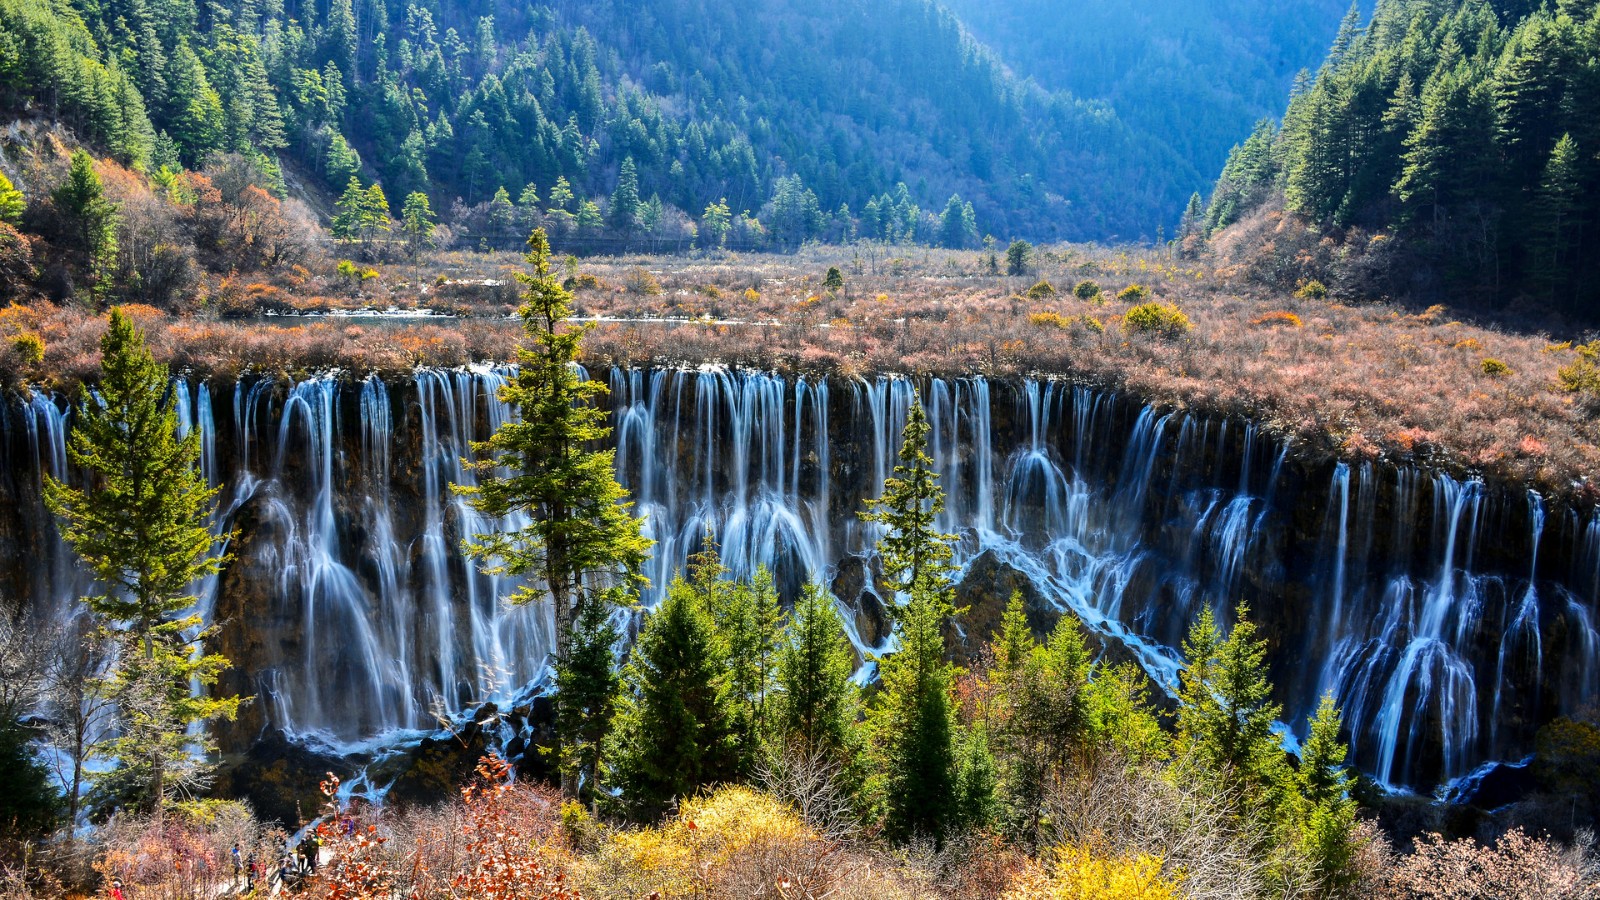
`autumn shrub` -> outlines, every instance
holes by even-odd
[[[1002,895],[1002,900],[1174,900],[1182,896],[1180,879],[1164,873],[1160,858],[1142,854],[1129,857],[1102,857],[1084,847],[1066,846],[1056,849],[1054,865],[1047,869],[1037,865],[1029,867]]]
[[[320,865],[302,895],[311,900],[390,900],[396,893],[396,871],[383,850],[389,838],[381,833],[375,822],[361,820],[353,811],[341,809],[338,797],[339,779],[330,772],[320,786],[326,800],[324,814],[315,829],[319,844],[327,857]]]
[[[1174,304],[1150,301],[1131,307],[1123,316],[1123,326],[1125,331],[1156,334],[1165,337],[1175,337],[1187,333],[1192,327],[1192,323],[1188,316]]]
[[[1054,311],[1041,311],[1029,315],[1028,320],[1034,326],[1043,328],[1047,327],[1064,329],[1070,327],[1073,321],[1072,317],[1065,317]]]
[[[128,895],[143,900],[207,900],[243,886],[235,875],[231,850],[236,843],[241,849],[241,860],[259,859],[270,869],[282,845],[283,835],[260,824],[245,804],[229,801],[200,801],[180,804],[164,811],[162,815],[117,815],[100,829],[101,854],[93,867],[106,880],[122,880]]]
[[[1591,402],[1600,401],[1600,339],[1575,348],[1575,357],[1571,362],[1560,367],[1557,372],[1557,383],[1563,391],[1580,394]]]
[[[1026,290],[1026,296],[1031,299],[1036,300],[1043,300],[1056,296],[1057,291],[1049,281],[1042,279]]]
[[[1295,296],[1303,299],[1322,300],[1327,298],[1329,294],[1327,287],[1319,280],[1312,279],[1304,282],[1295,292]]]
[[[660,282],[654,274],[642,266],[635,266],[628,270],[623,280],[624,287],[629,293],[642,296],[658,296],[664,291]]]
[[[1127,303],[1143,303],[1151,297],[1151,290],[1144,285],[1137,283],[1126,285],[1116,296],[1119,301]]]
[[[1497,378],[1512,375],[1513,371],[1509,365],[1499,359],[1488,357],[1481,360],[1480,369],[1484,375]]]
[[[22,366],[36,366],[43,362],[46,348],[44,340],[36,333],[26,331],[12,337],[11,346]]]
[[[585,895],[603,900],[644,897],[659,893],[661,900],[695,897],[738,898],[762,896],[820,896],[835,876],[831,862],[837,851],[787,806],[767,795],[740,785],[682,803],[677,817],[659,827],[616,832],[591,855],[578,862],[578,873]]]
[[[1101,286],[1093,280],[1082,280],[1077,283],[1072,292],[1078,299],[1088,301],[1101,297],[1102,293]]]
[[[1276,327],[1281,326],[1291,328],[1300,328],[1304,325],[1302,319],[1294,313],[1282,310],[1275,310],[1258,315],[1250,320],[1250,325],[1258,327]]]
[[[1546,838],[1532,838],[1520,830],[1512,830],[1488,846],[1469,839],[1449,840],[1435,833],[1415,839],[1412,852],[1393,859],[1381,868],[1375,884],[1364,885],[1366,895],[1393,900],[1591,900],[1600,896],[1600,860],[1595,856],[1593,836],[1583,832],[1572,845],[1562,845]]]
[[[556,800],[512,781],[510,765],[494,755],[479,762],[476,781],[461,790],[466,815],[462,834],[465,866],[450,877],[450,892],[440,896],[471,897],[480,900],[578,900],[579,893],[569,885],[563,862],[550,843],[559,833],[555,825]]]

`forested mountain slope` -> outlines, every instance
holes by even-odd
[[[1353,297],[1384,295],[1471,302],[1487,309],[1577,324],[1600,319],[1600,284],[1585,274],[1584,263],[1600,257],[1600,20],[1595,0],[1565,0],[1536,8],[1519,0],[1440,2],[1436,0],[1383,0],[1368,24],[1343,28],[1316,79],[1299,85],[1280,128],[1263,127],[1230,156],[1205,214],[1205,228],[1224,252],[1238,256],[1270,279],[1325,280],[1334,291]],[[1280,209],[1307,227],[1286,229],[1274,221]],[[1277,236],[1270,244],[1260,239],[1266,228]]]
[[[979,234],[1052,238],[1152,237],[1198,180],[1187,132],[1156,133],[1187,115],[1184,86],[1220,71],[1157,66],[1167,55],[1158,40],[1107,34],[1124,23],[1101,15],[1056,60],[1056,71],[1108,70],[1104,56],[1080,51],[1093,44],[1140,47],[1138,56],[1111,67],[1176,98],[1136,132],[1103,102],[1076,99],[1108,86],[1085,76],[1079,95],[1058,89],[1069,84],[1020,80],[943,6],[923,0],[773,0],[757,4],[720,0],[528,4],[443,0],[218,0],[0,0],[0,112],[60,120],[98,147],[146,172],[197,166],[217,150],[252,156],[274,178],[286,163],[338,194],[352,176],[381,181],[392,203],[421,189],[439,210],[485,203],[503,186],[510,198],[571,214],[575,225],[596,227],[627,159],[636,165],[641,201],[658,195],[671,219],[699,218],[706,207],[726,197],[738,234],[743,210],[761,219],[763,239],[782,246],[810,238],[875,237],[974,242]],[[955,193],[973,205],[974,227],[941,236],[939,214]],[[1259,80],[1259,67],[1246,67],[1228,82]],[[1196,27],[1213,32],[1233,26],[1218,17]],[[1221,88],[1258,95],[1272,84]],[[1041,12],[1040,25],[1053,29],[1064,17]]]
[[[980,40],[995,48],[1019,76],[1033,79],[1046,88],[1104,101],[1143,141],[1164,143],[1184,165],[1173,173],[1179,186],[1202,181],[1221,166],[1229,147],[1237,143],[1258,119],[1282,114],[1287,89],[1298,71],[1317,65],[1349,4],[1344,0],[1308,0],[1290,5],[1244,0],[946,0]]]

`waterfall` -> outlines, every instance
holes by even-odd
[[[617,472],[654,543],[641,606],[658,604],[670,580],[711,527],[736,578],[766,566],[788,601],[809,581],[830,587],[860,660],[893,648],[871,552],[879,529],[856,515],[892,475],[914,390],[929,414],[929,449],[948,499],[938,527],[957,536],[955,564],[964,595],[1003,605],[995,577],[1024,585],[1042,611],[1070,611],[1107,647],[1140,663],[1158,686],[1171,690],[1183,663],[1175,648],[1203,607],[1227,621],[1243,599],[1274,646],[1273,670],[1291,739],[1326,690],[1344,711],[1357,765],[1392,787],[1432,788],[1495,758],[1521,758],[1538,724],[1592,702],[1600,691],[1600,640],[1594,628],[1600,581],[1600,517],[1560,508],[1537,496],[1426,470],[1369,463],[1305,463],[1290,445],[1252,422],[1161,409],[1109,391],[1045,379],[795,378],[709,367],[695,370],[606,370]],[[484,574],[462,545],[476,534],[524,525],[527,520],[485,521],[453,487],[476,484],[464,458],[514,412],[497,397],[511,369],[418,370],[408,382],[321,378],[173,384],[184,433],[199,432],[203,474],[221,490],[215,528],[238,533],[227,570],[196,589],[234,656],[236,689],[259,696],[256,725],[342,749],[430,730],[487,702],[517,704],[547,683],[552,617],[547,605],[507,606],[515,580]],[[88,586],[41,505],[41,476],[68,477],[64,446],[70,419],[59,401],[35,392],[5,417],[16,503],[0,514],[0,530],[37,549],[37,562],[12,579],[40,615],[67,617]]]

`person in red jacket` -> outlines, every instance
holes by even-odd
[[[121,881],[114,878],[109,893],[109,900],[126,900]]]

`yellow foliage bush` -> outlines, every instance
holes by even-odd
[[[1576,347],[1576,355],[1572,362],[1559,368],[1557,374],[1559,387],[1564,391],[1586,395],[1591,398],[1600,399],[1600,339]]]
[[[22,364],[26,366],[39,365],[44,360],[46,346],[44,340],[37,334],[30,331],[26,331],[16,335],[12,339],[12,346]]]
[[[1188,332],[1192,326],[1190,319],[1175,304],[1150,301],[1129,308],[1123,318],[1123,331],[1161,334],[1168,337],[1174,337]]]
[[[1480,366],[1483,374],[1492,377],[1502,377],[1510,375],[1513,371],[1509,365],[1498,359],[1490,357],[1482,360]]]
[[[586,898],[638,898],[658,892],[662,900],[706,896],[753,896],[773,890],[777,881],[820,868],[803,862],[828,854],[830,846],[782,802],[744,786],[731,786],[681,804],[678,816],[660,827],[614,833],[579,864],[578,875]]]
[[[1072,319],[1065,317],[1054,311],[1043,311],[1028,315],[1029,323],[1037,327],[1052,327],[1065,329],[1071,324]]]
[[[1129,858],[1107,858],[1098,856],[1086,848],[1069,846],[1058,848],[1054,868],[1047,872],[1037,867],[1024,871],[1008,889],[1001,900],[1177,900],[1182,878],[1165,876],[1160,858],[1142,854]]]
[[[1326,299],[1329,292],[1325,285],[1317,280],[1310,280],[1302,284],[1294,295],[1303,299],[1313,299],[1317,300]]]
[[[1055,296],[1057,292],[1053,285],[1047,280],[1041,280],[1026,290],[1026,296],[1032,299],[1038,300],[1050,298]]]

